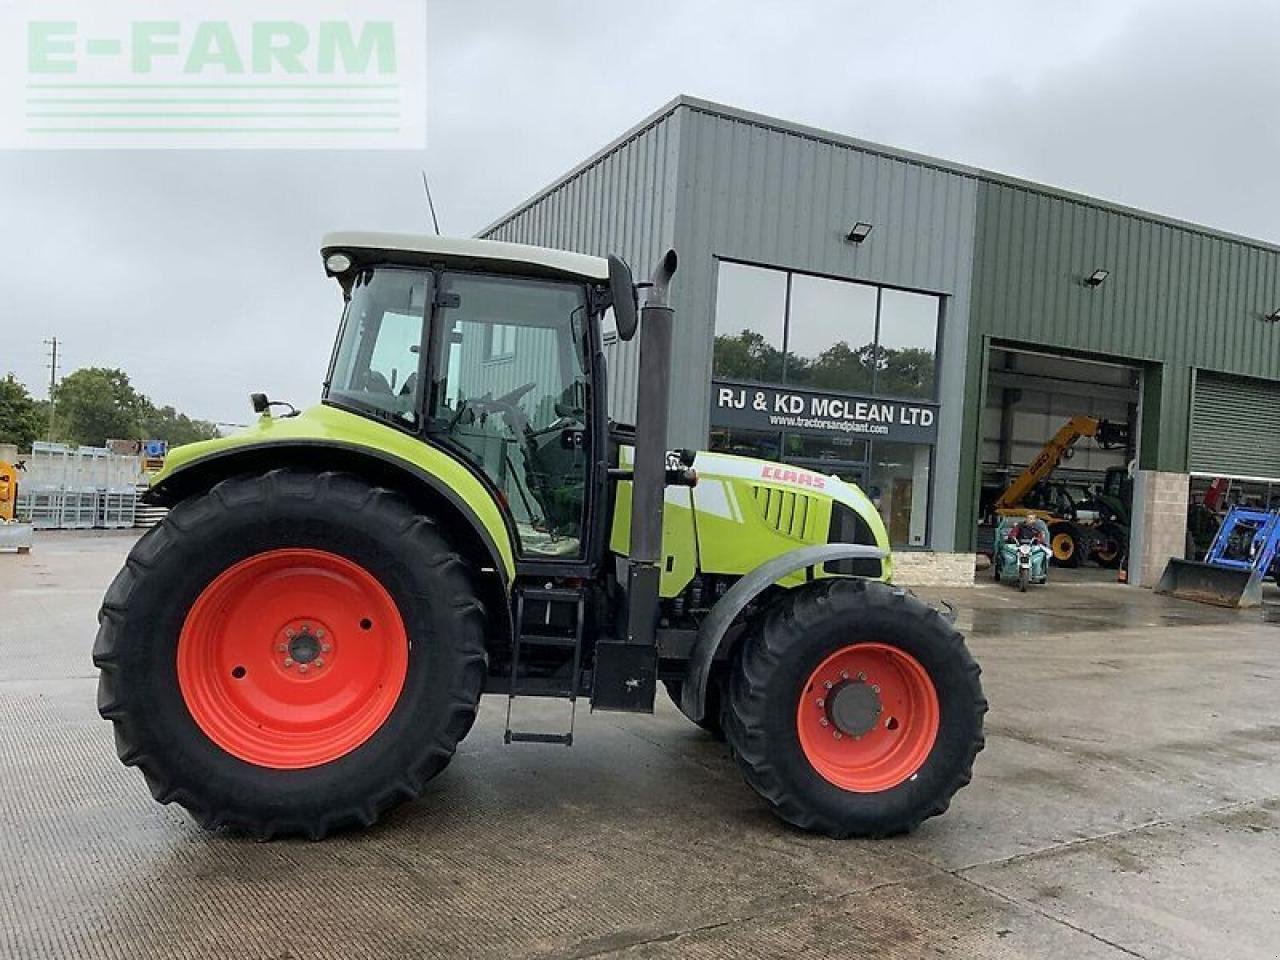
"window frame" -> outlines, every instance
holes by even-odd
[[[713,285],[712,304],[712,379],[718,376],[714,368],[714,338],[718,335],[716,322],[719,305],[718,296],[720,269],[723,263],[776,272],[785,277],[785,294],[782,330],[783,380],[779,381],[761,381],[738,377],[728,378],[737,381],[767,385],[785,385],[805,389],[819,389],[835,393],[858,395],[859,391],[843,390],[832,388],[814,388],[802,383],[791,384],[785,379],[791,333],[791,305],[794,276],[802,276],[868,287],[875,291],[874,346],[879,351],[883,300],[882,292],[886,290],[934,297],[938,306],[933,349],[934,363],[933,389],[928,397],[908,396],[881,392],[878,388],[879,370],[873,371],[872,386],[865,394],[875,398],[903,402],[938,403],[940,394],[938,373],[941,368],[942,350],[949,294],[903,285],[862,280],[815,271],[764,263],[736,257],[715,255],[716,281]]]

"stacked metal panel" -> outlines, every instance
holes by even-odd
[[[133,526],[137,504],[137,480],[140,474],[140,465],[138,456],[120,456],[103,447],[70,447],[63,444],[35,442],[29,457],[25,458],[25,469],[18,484],[17,518],[29,521],[37,529],[121,529]]]

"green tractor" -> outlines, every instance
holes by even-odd
[[[414,797],[444,768],[471,727],[483,693],[507,697],[506,742],[572,743],[573,703],[585,696],[594,710],[651,713],[661,684],[691,721],[724,737],[750,785],[788,822],[836,837],[904,832],[946,809],[983,745],[984,700],[977,667],[952,623],[906,590],[890,587],[891,561],[882,519],[860,490],[833,477],[742,457],[668,450],[666,434],[675,317],[667,296],[677,257],[668,251],[647,283],[637,284],[623,261],[500,242],[343,232],[326,237],[321,254],[346,303],[320,404],[303,412],[255,393],[256,425],[243,433],[174,450],[146,496],[168,516],[138,542],[104,598],[94,650],[101,714],[112,722],[120,760],[141,769],[157,801],[180,803],[202,824],[265,838],[371,825],[386,809]],[[640,333],[636,427],[608,419],[604,329],[611,322],[622,341]],[[555,731],[512,729],[512,704],[526,696],[567,700],[565,725]]]

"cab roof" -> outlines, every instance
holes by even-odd
[[[507,272],[519,272],[518,267],[533,267],[538,273],[548,273],[594,281],[608,280],[608,263],[603,258],[543,247],[491,240],[363,231],[343,231],[327,234],[322,241],[322,255],[337,251],[369,250],[384,254],[404,253],[434,258],[461,266],[492,266]]]

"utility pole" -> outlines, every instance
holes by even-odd
[[[58,338],[54,336],[43,341],[50,349],[49,368],[50,372],[49,387],[49,410],[48,439],[52,442],[54,435],[54,424],[55,390],[58,367],[58,353],[59,343]]]

